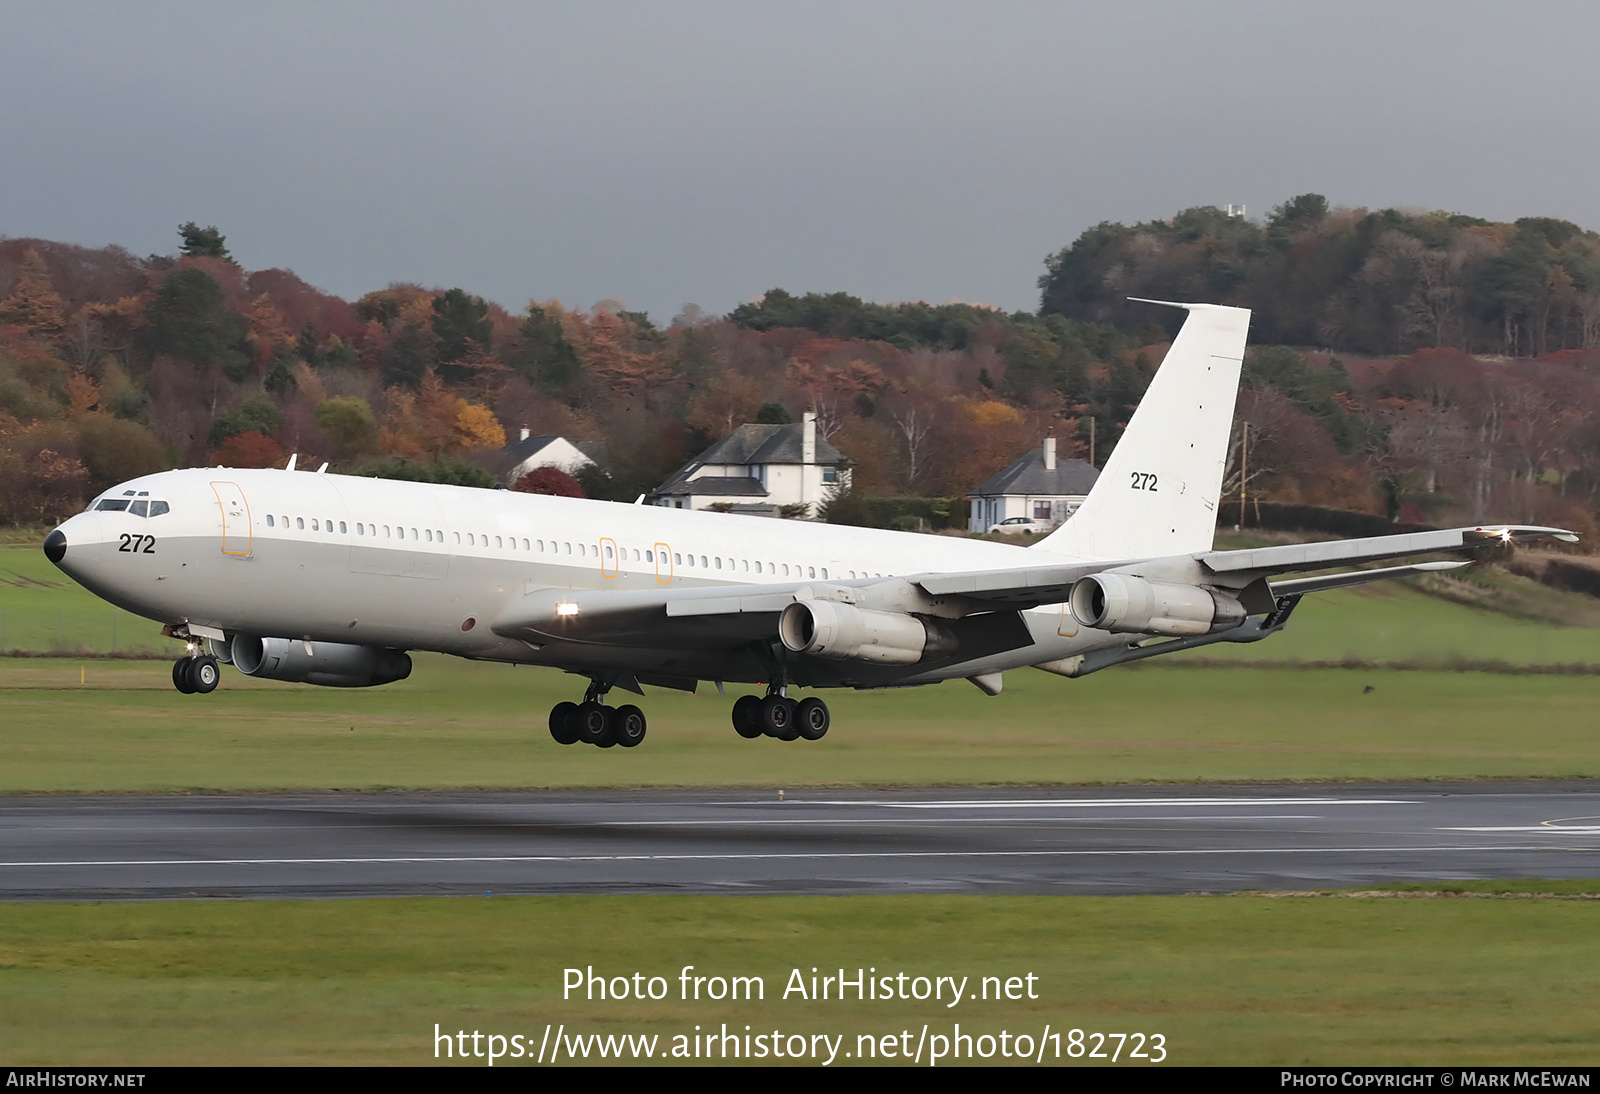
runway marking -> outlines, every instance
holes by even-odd
[[[266,858],[256,859],[122,860],[0,862],[0,869],[95,867],[232,866],[271,865],[386,865],[503,863],[745,861],[1027,857],[1137,857],[1227,855],[1411,853],[1468,853],[1553,850],[1546,845],[1511,845],[1415,846],[1307,848],[1153,849],[829,852],[662,854],[399,857]],[[1592,852],[1593,848],[1554,849]]]
[[[843,800],[794,800],[785,802],[759,801],[723,803],[733,805],[797,806],[802,805],[845,806],[873,806],[898,809],[993,808],[1090,808],[1153,807],[1179,808],[1201,806],[1276,807],[1291,805],[1402,805],[1423,804],[1415,800],[1314,798],[1179,798],[1107,799],[945,800],[941,801],[907,802],[888,800],[847,801]]]
[[[1442,827],[1435,830],[1443,831],[1486,832],[1517,832],[1547,834],[1600,834],[1600,826],[1570,826],[1554,825],[1547,822],[1537,825],[1503,826]]]

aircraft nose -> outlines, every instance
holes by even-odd
[[[59,528],[52,531],[44,540],[43,549],[48,559],[53,563],[59,564],[66,554],[67,546],[67,538]]]

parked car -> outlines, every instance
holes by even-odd
[[[991,526],[988,532],[1011,535],[1032,535],[1036,533],[1045,533],[1046,525],[1042,522],[1028,517],[1020,516],[1008,518]]]

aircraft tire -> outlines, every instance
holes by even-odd
[[[196,689],[189,675],[190,663],[193,659],[189,657],[184,657],[176,661],[173,666],[172,677],[174,686],[181,694],[194,694]]]
[[[598,702],[588,701],[578,706],[577,717],[580,741],[602,747],[609,747],[616,743],[613,733],[613,712]]]
[[[558,744],[569,745],[576,743],[580,739],[576,720],[578,705],[569,701],[565,701],[555,705],[550,712],[549,721],[549,730],[552,737]]]
[[[764,733],[777,739],[786,741],[797,739],[799,735],[797,712],[797,703],[781,695],[772,695],[762,700],[760,708],[760,724]]]
[[[220,670],[218,660],[208,654],[192,659],[187,675],[195,693],[207,695],[216,689],[220,681]]]
[[[760,715],[762,701],[759,696],[745,695],[738,698],[732,708],[732,722],[737,733],[743,738],[753,739],[762,735]]]
[[[612,733],[618,745],[629,748],[637,746],[644,740],[647,727],[645,715],[637,706],[629,704],[616,708],[612,720]]]
[[[821,739],[828,731],[831,721],[830,711],[824,701],[815,697],[810,697],[799,702],[796,714],[796,723],[799,736],[812,741]]]

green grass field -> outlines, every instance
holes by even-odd
[[[576,691],[576,679],[548,670],[477,664],[424,655],[410,680],[379,689],[345,690],[253,681],[227,669],[223,686],[210,696],[183,696],[172,690],[166,662],[0,659],[1,791],[112,791],[257,790],[283,788],[918,785],[1115,783],[1161,781],[1323,780],[1600,775],[1600,735],[1594,732],[1600,677],[1307,669],[1142,667],[1114,669],[1074,682],[1032,670],[1009,674],[1006,693],[990,698],[961,681],[910,691],[829,694],[835,725],[824,742],[741,741],[728,725],[728,703],[709,688],[694,696],[655,690],[644,703],[652,727],[644,746],[631,750],[556,745],[545,728],[549,706]]]
[[[860,1034],[939,1033],[1038,1035],[1051,1029],[1162,1034],[1171,1064],[1593,1064],[1600,1055],[1600,948],[1592,942],[1600,907],[1593,901],[1203,897],[1034,898],[1016,897],[706,897],[670,896],[0,906],[0,1040],[9,1064],[432,1064],[434,1028],[520,1035],[537,1047],[547,1022],[578,1034],[657,1034],[661,1052],[692,1029],[845,1035],[838,1067]],[[971,978],[1035,975],[1036,999],[959,1003],[783,1000],[791,970],[811,968]],[[592,966],[606,975],[662,975],[672,994],[661,1002],[562,1000],[563,968]],[[679,1001],[678,974],[688,964],[701,975],[762,976],[766,999],[758,1002]]]

